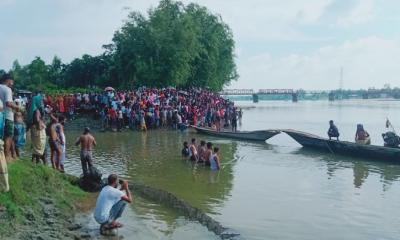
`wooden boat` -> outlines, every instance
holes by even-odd
[[[351,155],[349,156],[362,157],[372,159],[387,160],[400,161],[400,148],[391,148],[382,146],[370,145],[365,145],[344,141],[328,140],[330,139],[323,138],[316,135],[294,130],[281,130],[283,131],[304,147],[317,149],[329,152],[336,154]]]
[[[246,131],[239,131],[235,132],[227,131],[215,131],[214,129],[191,126],[199,133],[205,134],[213,136],[220,137],[236,139],[244,140],[259,141],[265,141],[281,132],[280,130],[268,130]]]

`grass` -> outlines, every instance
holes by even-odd
[[[24,210],[28,209],[40,218],[42,218],[41,211],[40,199],[44,198],[48,198],[52,199],[56,207],[66,214],[71,213],[74,208],[75,203],[84,199],[88,195],[72,183],[72,177],[57,172],[47,166],[32,164],[28,159],[22,159],[8,165],[10,189],[8,193],[0,193],[0,206],[5,207],[5,212],[0,212],[0,236],[6,234],[12,230],[25,219]]]

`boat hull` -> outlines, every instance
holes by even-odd
[[[235,139],[241,140],[258,141],[262,141],[264,142],[270,138],[280,133],[280,131],[278,130],[270,130],[248,131],[232,132],[224,131],[220,131],[220,132],[205,128],[195,127],[193,127],[198,133],[205,134],[212,136],[219,137]]]
[[[357,157],[379,160],[387,160],[400,162],[400,149],[373,145],[365,145],[344,141],[340,141],[330,140],[306,133],[293,130],[282,130],[287,134],[304,147],[310,148],[317,149],[337,154],[347,155]]]

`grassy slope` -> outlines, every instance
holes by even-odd
[[[68,215],[74,207],[74,203],[85,198],[88,195],[78,187],[72,184],[72,180],[66,175],[59,173],[48,167],[41,165],[35,165],[24,158],[8,165],[9,170],[10,192],[6,193],[0,193],[0,206],[5,207],[6,211],[0,212],[0,236],[7,234],[24,221],[24,210],[29,209],[39,218],[43,218],[41,211],[40,199],[49,198],[53,200],[57,208]]]

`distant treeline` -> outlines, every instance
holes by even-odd
[[[68,63],[64,63],[56,55],[50,64],[45,63],[40,57],[36,57],[31,63],[22,67],[16,59],[8,72],[12,74],[15,80],[15,86],[20,89],[37,90],[58,90],[62,88],[82,88],[95,87],[102,88],[108,86],[123,88],[131,88],[141,86],[167,87],[165,86],[188,87],[192,86],[201,87],[207,87],[216,90],[220,90],[227,84],[238,77],[234,58],[234,49],[235,45],[232,32],[228,25],[223,22],[220,16],[213,14],[206,8],[193,3],[186,5],[179,1],[161,0],[158,6],[148,10],[148,17],[138,12],[131,12],[121,29],[115,32],[111,44],[103,45],[104,51],[101,55],[96,56],[84,55]],[[2,73],[7,72],[0,69]]]

